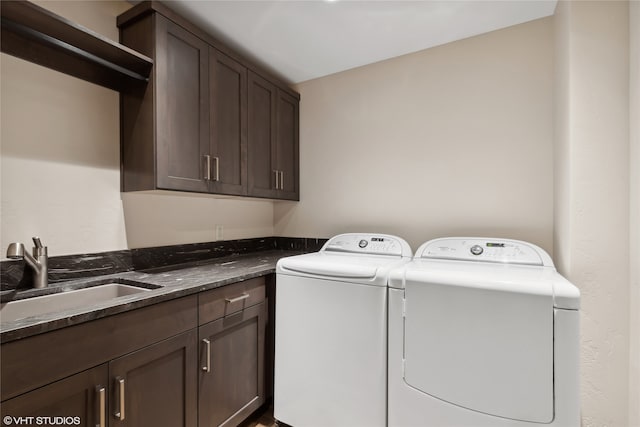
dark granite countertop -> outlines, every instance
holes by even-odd
[[[4,343],[46,332],[74,325],[200,292],[256,277],[274,273],[277,261],[281,258],[302,253],[301,251],[269,250],[240,255],[230,256],[146,270],[125,272],[114,274],[74,280],[53,284],[43,290],[26,290],[12,294],[12,299],[21,299],[40,295],[46,293],[59,292],[107,283],[131,284],[155,289],[77,308],[20,319],[0,324],[0,341]]]

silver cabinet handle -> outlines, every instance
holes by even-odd
[[[225,302],[231,304],[229,303],[233,303],[247,299],[250,295],[246,293],[243,293],[242,295],[232,298],[225,298]]]
[[[219,173],[220,169],[219,162],[219,157],[214,157],[215,167],[215,176],[214,181],[219,181]]]
[[[114,414],[117,419],[121,421],[125,420],[125,382],[124,378],[116,377],[116,382],[118,393],[118,397],[115,402],[118,402],[118,407]]]
[[[211,370],[211,344],[209,339],[202,339],[203,344],[204,342],[206,355],[205,356],[205,363],[202,369],[204,372],[209,373]]]
[[[106,390],[104,387],[98,386],[96,389],[98,397],[97,420],[96,427],[106,427],[105,420],[106,422]]]
[[[212,180],[211,179],[211,157],[208,155],[204,155],[205,162],[204,173],[204,179],[208,181]]]
[[[278,190],[278,189],[283,190],[284,188],[284,177],[283,179],[284,174],[283,172],[278,170],[274,170],[275,178],[275,189]]]

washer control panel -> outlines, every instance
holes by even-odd
[[[446,238],[433,240],[422,245],[416,253],[415,258],[438,259],[469,261],[533,265],[544,266],[546,261],[551,262],[547,254],[541,249],[525,242],[515,240],[499,239],[457,238]]]
[[[326,252],[343,252],[365,254],[388,255],[394,256],[411,257],[412,253],[410,248],[406,241],[397,237],[383,234],[364,234],[351,233],[338,235],[330,239],[323,247],[321,251]]]

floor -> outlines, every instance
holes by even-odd
[[[258,412],[251,417],[238,427],[277,427],[275,420],[273,416],[273,408],[274,407],[270,406],[262,412]]]

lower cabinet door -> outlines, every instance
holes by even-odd
[[[110,392],[109,399],[110,403],[109,426],[150,427],[197,427],[197,378],[196,331],[192,330],[173,337],[109,362]]]
[[[67,425],[93,427],[105,427],[107,422],[106,411],[108,372],[107,363],[47,385],[3,402],[1,406],[1,417],[4,425]]]
[[[199,407],[199,427],[236,426],[264,403],[264,360],[266,313],[266,306],[264,302],[236,313],[206,324],[199,328],[200,351]]]

